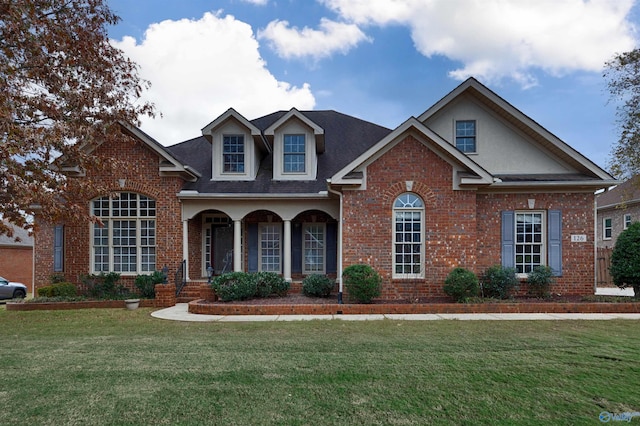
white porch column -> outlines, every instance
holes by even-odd
[[[291,267],[292,263],[291,254],[291,220],[284,220],[284,227],[283,256],[283,271],[284,279],[288,282],[292,282],[291,273]]]
[[[185,279],[188,283],[189,279],[189,259],[188,236],[188,220],[183,220],[183,260],[185,260]]]
[[[241,230],[242,220],[234,220],[234,231],[233,252],[233,256],[234,272],[241,272],[243,268],[242,267],[242,253],[241,234]]]

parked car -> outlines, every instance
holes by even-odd
[[[16,282],[12,282],[0,276],[0,299],[25,298],[27,293],[27,288],[24,284]]]

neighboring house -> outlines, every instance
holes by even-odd
[[[596,195],[597,212],[596,228],[597,238],[597,246],[600,248],[612,248],[621,232],[624,230],[632,223],[640,220],[640,177],[636,176],[615,187]]]
[[[0,275],[8,280],[25,284],[31,292],[33,285],[33,238],[26,230],[16,227],[5,221],[5,224],[9,226],[13,229],[13,236],[0,235]]]
[[[134,276],[167,266],[172,276],[185,260],[188,283],[205,282],[209,264],[217,275],[226,271],[274,271],[297,284],[308,273],[335,276],[341,289],[341,271],[348,265],[367,262],[383,276],[383,299],[404,299],[444,295],[442,288],[446,276],[458,265],[480,273],[496,263],[516,268],[522,278],[536,265],[550,265],[557,277],[553,292],[568,294],[593,294],[594,284],[594,192],[617,183],[610,175],[473,78],[469,79],[417,117],[412,117],[393,130],[333,111],[280,111],[250,121],[232,108],[202,128],[202,136],[166,148],[138,129],[124,124],[122,130],[132,138],[110,146],[95,144],[92,154],[126,159],[131,166],[109,175],[97,176],[90,170],[78,171],[77,178],[92,176],[112,183],[117,197],[99,194],[86,205],[102,223],[41,224],[36,239],[36,282],[41,283],[57,268],[75,283],[81,274],[117,271],[130,285]]]

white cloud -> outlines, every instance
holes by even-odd
[[[240,0],[246,3],[255,4],[253,5],[263,6],[267,4],[268,4],[268,0]]]
[[[281,58],[298,58],[310,56],[317,60],[331,55],[336,52],[345,53],[363,41],[370,41],[357,25],[337,22],[322,17],[319,25],[321,29],[317,30],[305,27],[301,30],[295,27],[289,27],[289,22],[276,20],[269,23],[265,29],[258,32],[258,38],[268,40],[270,45]]]
[[[627,19],[634,0],[484,0],[480,1],[424,0],[318,0],[345,20],[363,26],[403,25],[409,27],[417,50],[426,56],[441,55],[462,63],[461,67],[449,73],[458,80],[473,75],[489,81],[509,77],[526,86],[535,85],[532,69],[541,69],[555,76],[577,70],[600,71],[604,63],[617,52],[633,49],[635,45],[635,27]]]
[[[167,146],[200,135],[200,129],[232,106],[247,118],[252,119],[279,109],[287,110],[294,106],[300,109],[312,109],[316,102],[308,84],[298,87],[276,79],[268,70],[258,51],[258,44],[249,25],[230,16],[223,16],[206,12],[200,20],[165,21],[150,25],[140,43],[130,37],[112,42],[141,67],[141,76],[151,81],[152,87],[142,95],[145,99],[154,103],[163,118],[143,119],[142,129]]]

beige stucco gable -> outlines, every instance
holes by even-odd
[[[455,131],[456,121],[473,120],[476,126],[476,152],[466,154],[493,175],[516,174],[572,174],[579,172],[561,159],[554,155],[546,148],[529,136],[496,114],[472,96],[464,93],[433,115],[427,118],[423,123],[449,143],[455,145],[456,136]]]

